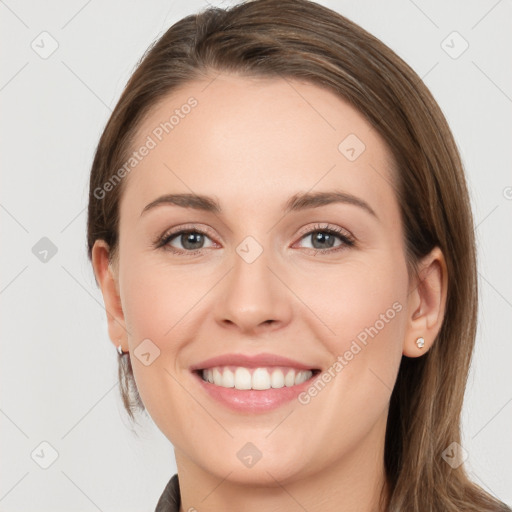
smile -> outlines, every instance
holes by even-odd
[[[203,392],[216,402],[238,413],[257,414],[271,411],[297,399],[300,393],[306,390],[312,383],[321,370],[313,369],[309,370],[286,367],[253,367],[231,366],[218,366],[194,370],[192,373]]]
[[[279,389],[285,387],[290,387],[302,384],[314,376],[320,370],[301,370],[288,367],[263,367],[253,368],[229,366],[218,366],[198,371],[203,380],[220,387],[229,388],[234,388],[240,390],[258,390]]]

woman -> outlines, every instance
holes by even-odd
[[[462,164],[444,115],[419,77],[384,44],[341,15],[306,0],[254,0],[226,10],[214,9],[178,21],[150,48],[130,80],[101,137],[91,172],[88,223],[88,252],[107,308],[109,335],[120,354],[119,375],[124,403],[129,414],[146,409],[175,449],[178,473],[170,480],[157,505],[156,512],[195,510],[494,511],[510,509],[468,480],[460,438],[460,414],[476,329],[477,288],[473,221]]]

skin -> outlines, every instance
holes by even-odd
[[[315,85],[290,80],[245,78],[225,73],[212,80],[196,81],[167,97],[141,124],[134,148],[143,144],[148,134],[193,95],[199,103],[128,175],[120,206],[119,259],[108,265],[108,246],[99,239],[93,248],[93,265],[106,305],[110,339],[130,354],[138,390],[151,417],[174,446],[184,512],[192,507],[202,512],[220,510],[374,511],[385,482],[383,460],[385,431],[389,400],[402,356],[417,357],[428,351],[441,327],[446,299],[446,264],[439,248],[420,261],[420,275],[408,277],[399,207],[393,186],[393,160],[385,143],[358,111],[332,93]],[[206,395],[187,368],[193,364],[225,353],[255,354],[269,352],[291,357],[325,370],[350,348],[352,341],[398,301],[402,308],[335,377],[306,406],[295,400],[272,411],[255,414],[234,412]],[[356,205],[336,203],[283,215],[282,205],[297,192],[342,190],[366,201],[378,218]],[[199,229],[209,229],[200,253],[188,256],[180,236],[168,243],[184,254],[180,255],[152,246],[153,240],[171,229],[192,224]],[[166,204],[141,213],[146,205],[165,193],[191,193],[215,196],[223,210],[217,214]],[[334,253],[326,244],[315,245],[311,233],[317,223],[347,230],[357,242]],[[355,133],[367,149],[351,163],[337,148],[346,135]],[[249,234],[262,246],[263,253],[249,265],[235,250]],[[161,353],[148,367],[132,354],[142,340],[149,338]],[[236,453],[249,441],[262,453],[262,458],[250,469],[240,462]],[[414,341],[422,335],[426,345],[420,350]],[[336,237],[333,249],[344,243]]]

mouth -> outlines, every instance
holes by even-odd
[[[208,368],[192,370],[202,381],[213,385],[220,388],[231,388],[242,391],[256,390],[257,391],[264,391],[273,389],[290,388],[301,385],[308,381],[313,379],[320,373],[321,369],[301,369],[290,367],[281,366],[261,367],[248,367],[228,365],[229,366],[216,366]]]
[[[311,385],[321,371],[318,367],[314,367],[304,361],[294,360],[279,354],[267,353],[250,354],[232,353],[217,356],[192,365],[189,369],[201,391],[215,402],[240,414],[246,413],[251,414],[268,412],[292,402]]]

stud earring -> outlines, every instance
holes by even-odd
[[[423,337],[419,337],[418,339],[417,337],[416,343],[418,347],[420,349],[424,347],[425,341]]]
[[[121,356],[125,354],[125,351],[124,353],[121,345],[122,344],[118,345],[117,350],[117,351],[119,354]]]

